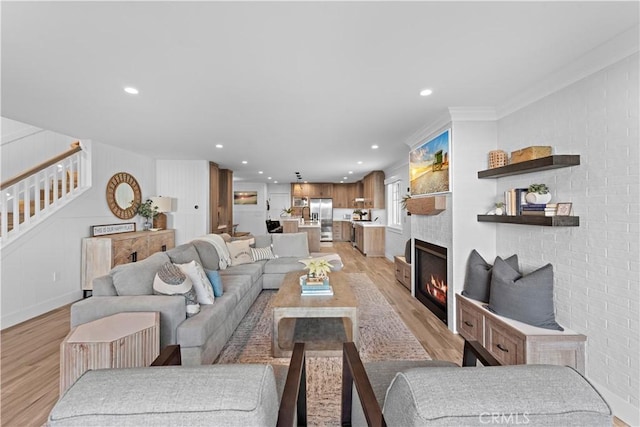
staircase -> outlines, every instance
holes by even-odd
[[[5,246],[40,223],[80,194],[88,187],[87,170],[88,157],[80,142],[74,142],[68,150],[0,184],[0,242]]]

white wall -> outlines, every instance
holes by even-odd
[[[28,169],[69,149],[71,143],[79,139],[41,129],[27,124],[2,117],[0,123],[2,131],[2,147],[0,151],[2,159],[1,164],[1,180],[4,181],[21,173]]]
[[[267,212],[266,208],[267,192],[267,185],[262,183],[233,182],[233,191],[257,191],[258,197],[256,205],[233,205],[233,213],[234,223],[238,225],[238,231],[247,231],[254,235],[262,235],[267,233],[266,226]],[[272,207],[272,210],[275,209],[279,212],[281,208]]]
[[[522,265],[527,271],[549,263],[554,265],[557,319],[561,324],[587,336],[586,373],[613,406],[616,414],[631,425],[640,425],[639,408],[640,373],[639,282],[640,235],[639,224],[639,90],[638,53],[498,121],[498,146],[508,152],[531,145],[551,145],[556,154],[580,154],[581,166],[499,179],[498,191],[515,187],[524,187],[531,183],[545,183],[550,187],[554,202],[572,202],[575,214],[580,216],[580,227],[555,228],[496,224],[498,253],[518,253]]]
[[[402,232],[386,227],[385,240],[385,254],[386,258],[393,261],[393,257],[397,255],[404,255],[406,241],[411,238],[411,217],[407,215],[406,211],[402,211]],[[385,176],[387,180],[397,176],[402,181],[401,190],[401,196],[410,192],[406,190],[409,186],[409,176],[408,153],[407,156],[407,163],[385,170]],[[386,184],[385,187],[386,201],[390,195],[386,191]],[[387,216],[385,214],[385,225]]]
[[[207,234],[210,228],[209,189],[210,185],[209,162],[205,160],[157,160],[156,164],[157,194],[150,194],[149,196],[157,195],[175,198],[175,211],[167,214],[167,228],[175,229],[175,235],[176,245],[188,242],[197,237]]]
[[[124,171],[130,173],[138,180],[144,196],[155,194],[155,162],[151,159],[131,152],[95,142],[88,142],[91,146],[93,187],[17,241],[1,249],[1,301],[0,320],[2,328],[16,324],[82,298],[80,279],[81,263],[81,239],[90,236],[90,226],[134,221],[141,225],[139,218],[125,221],[113,216],[106,203],[105,192],[107,182],[114,173]],[[25,147],[31,150],[32,144],[26,140]]]

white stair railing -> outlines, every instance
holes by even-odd
[[[86,166],[88,159],[87,153],[79,142],[74,142],[69,150],[5,182],[0,185],[0,240],[3,246],[14,240],[59,209],[86,189],[90,184],[87,179]]]

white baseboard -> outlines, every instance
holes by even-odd
[[[83,294],[81,290],[72,292],[58,296],[30,307],[22,308],[18,311],[7,314],[3,313],[0,319],[1,330],[31,319],[55,309],[79,300],[83,298]]]
[[[607,402],[611,408],[615,416],[631,426],[640,426],[640,412],[639,408],[635,407],[628,402],[625,401],[602,385],[591,380],[589,380],[596,388],[597,390]]]

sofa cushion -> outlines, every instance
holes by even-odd
[[[238,240],[240,241],[227,242],[226,244],[230,254],[231,258],[231,266],[235,266],[243,264],[252,263],[253,259],[251,254],[251,250],[249,241],[245,240]]]
[[[224,270],[220,270],[220,276],[225,277],[231,275],[246,275],[251,276],[251,280],[255,282],[261,277],[263,273],[264,267],[266,261],[258,261],[258,262],[230,267]]]
[[[189,277],[177,266],[170,262],[166,262],[159,270],[154,277],[153,288],[154,294],[159,295],[180,295],[184,296],[186,303],[186,310],[187,318],[196,314],[200,311],[200,306],[197,300],[196,292],[193,288],[193,284]]]
[[[194,245],[190,243],[186,243],[169,250],[167,254],[171,260],[175,264],[186,264],[194,260],[201,264],[202,262],[196,249]]]
[[[119,265],[113,268],[110,272],[114,286],[119,296],[148,295],[153,295],[153,284],[156,272],[166,263],[171,261],[165,252],[158,252],[143,260],[133,263]]]
[[[270,247],[272,243],[272,240],[271,235],[257,235],[256,237],[255,235],[255,240],[254,247],[257,248]]]
[[[227,365],[180,366],[122,369],[91,370],[82,375],[67,391],[49,414],[48,426],[85,425],[184,425],[231,426],[276,425],[278,410],[278,397],[273,369],[270,365],[229,364]]]
[[[202,240],[193,240],[191,243],[195,248],[200,258],[202,266],[206,269],[213,270],[219,270],[219,262],[220,262],[218,254],[214,246],[210,243],[206,241]]]
[[[284,257],[293,257],[304,258],[309,256],[308,236],[306,232],[299,233],[277,233],[272,235],[273,252],[275,256],[279,258]]]
[[[301,271],[305,268],[304,264],[300,263],[297,258],[278,258],[270,260],[264,265],[264,274],[279,274],[286,273],[294,271]]]
[[[534,326],[563,331],[562,327],[556,323],[553,296],[553,268],[550,263],[527,275],[523,276],[506,262],[498,257],[495,262],[492,275],[490,301],[487,308],[500,315],[529,324]]]
[[[249,292],[253,282],[249,276],[236,275],[234,276],[223,277],[223,281],[225,289],[223,296],[217,298],[215,304],[211,305],[202,306],[201,311],[198,315],[187,319],[177,327],[177,342],[184,347],[198,347],[204,345],[210,336],[223,325],[237,307],[243,296]]]
[[[197,296],[198,303],[203,304],[214,304],[215,298],[213,287],[202,267],[197,261],[192,261],[185,264],[177,264],[181,270],[191,281]]]
[[[493,266],[487,263],[481,255],[474,249],[471,253],[467,262],[466,271],[462,294],[466,297],[484,302],[489,302],[491,283],[491,279]],[[519,270],[518,258],[515,254],[504,260],[508,264],[515,270]]]
[[[577,372],[569,367],[546,365],[514,365],[512,366],[459,368],[455,367],[425,368],[411,369],[397,374],[387,392],[383,412],[388,424],[401,426],[426,425],[446,426],[455,425],[476,425],[491,424],[493,414],[506,417],[512,417],[510,422],[501,419],[506,424],[557,425],[611,425],[611,409],[589,382]]]

